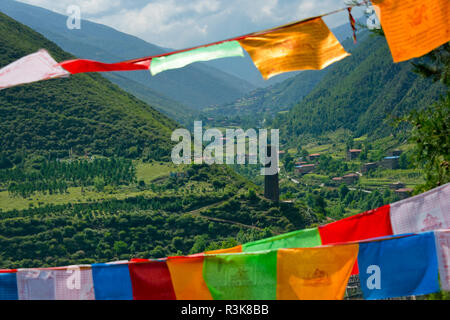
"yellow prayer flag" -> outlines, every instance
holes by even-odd
[[[280,249],[278,252],[277,271],[277,300],[339,300],[343,299],[349,278],[358,253],[358,244],[346,245],[326,247],[291,249]]]
[[[167,259],[167,264],[171,276],[172,282],[177,300],[212,300],[212,297],[203,277],[203,268],[204,256],[193,256],[191,257],[175,257]]]
[[[255,33],[238,41],[244,49],[248,52],[256,66],[266,80],[273,76],[286,72],[299,70],[310,69],[317,70],[322,69],[335,62],[349,56],[342,46],[320,17],[291,25],[260,33]]]
[[[399,62],[422,56],[449,41],[450,41],[450,0],[445,0],[373,0],[372,2],[376,9],[377,14],[383,29],[393,57],[394,62]]]

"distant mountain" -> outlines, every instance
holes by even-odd
[[[177,127],[176,123],[140,100],[122,90],[98,74],[81,74],[65,79],[57,79],[0,90],[0,134],[2,138],[0,152],[9,157],[14,156],[44,155],[50,157],[63,157],[68,155],[70,150],[79,155],[87,153],[100,154],[107,156],[116,155],[133,158],[141,156],[150,159],[169,159],[171,146],[170,133]],[[4,66],[41,48],[46,48],[56,60],[73,59],[73,56],[65,52],[38,33],[0,12],[0,66]]]
[[[281,111],[287,111],[297,104],[315,88],[325,76],[331,67],[321,70],[310,70],[298,72],[293,76],[283,81],[270,86],[266,88],[259,88],[249,93],[235,101],[219,106],[205,109],[210,117],[239,115],[240,117],[250,116],[259,121],[264,119],[265,115],[274,115]],[[342,44],[348,51],[352,50],[355,46],[352,39],[347,39],[350,35],[345,25],[335,29],[336,37],[340,38]],[[358,34],[359,41],[361,41],[367,36],[367,32]]]
[[[420,109],[436,101],[445,90],[443,85],[423,78],[412,71],[412,66],[410,62],[394,63],[385,38],[378,36],[371,35],[360,41],[359,45],[351,50],[351,56],[331,66],[326,74],[317,86],[303,99],[287,113],[278,116],[273,125],[280,129],[280,133],[284,142],[294,142],[300,138],[302,134],[319,134],[341,128],[349,129],[359,136],[366,134],[373,136],[385,136],[390,134],[393,130],[389,123],[389,117],[403,115],[413,109]]]
[[[256,88],[246,81],[201,63],[198,63],[181,69],[168,71],[152,77],[148,71],[138,71],[103,74],[110,80],[129,92],[152,104],[157,108],[169,115],[176,113],[181,117],[191,113],[192,109],[197,110],[210,105],[227,103],[236,99]],[[58,45],[64,50],[78,57],[110,62],[114,62],[163,53],[170,50],[153,45],[138,38],[118,31],[103,25],[83,20],[80,30],[69,30],[66,26],[66,16],[38,7],[10,0],[1,0],[0,10],[14,19],[30,27]],[[123,79],[130,79],[134,82],[130,84],[124,83]],[[143,92],[145,87],[151,89],[148,93]],[[183,105],[188,106],[187,110],[183,110]],[[138,82],[141,86],[136,86]]]

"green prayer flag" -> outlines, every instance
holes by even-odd
[[[277,271],[277,251],[271,251],[255,253],[222,254],[218,255],[206,255],[204,260],[203,273],[204,279],[213,299],[218,300],[276,300]]]
[[[208,61],[221,58],[240,56],[244,58],[244,52],[238,41],[231,41],[199,48],[166,56],[151,59],[150,71],[153,76],[164,71],[172,69],[181,68],[192,63],[202,61]]]
[[[248,243],[243,245],[242,248],[243,252],[254,252],[258,251],[287,248],[305,248],[318,246],[322,245],[321,238],[317,227],[311,229],[307,229],[296,231],[257,241]]]

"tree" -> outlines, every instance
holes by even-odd
[[[6,155],[2,154],[0,154],[0,169],[8,169],[13,167],[13,164]]]
[[[445,184],[450,181],[450,173],[449,169],[450,155],[450,93],[447,97],[433,105],[421,111],[414,110],[404,119],[412,125],[411,136],[411,141],[415,143],[414,157],[417,165],[424,167],[427,182],[416,191],[423,191]]]
[[[341,200],[343,200],[348,193],[350,191],[346,185],[347,184],[341,184],[339,188],[339,195]]]
[[[283,159],[285,170],[288,172],[293,170],[294,164],[294,159],[288,152]]]
[[[450,86],[450,44],[448,42],[442,46],[432,51],[421,59],[419,62],[411,62],[414,67],[414,71],[419,74],[434,81],[440,81],[448,87]]]

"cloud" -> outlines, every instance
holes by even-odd
[[[89,16],[92,16],[107,12],[119,8],[122,4],[121,0],[60,0],[56,1],[52,0],[18,0],[21,2],[45,8],[62,14],[66,14],[67,8],[72,5],[75,5],[80,7],[82,14]]]
[[[65,14],[67,6],[75,4],[80,6],[82,18],[107,25],[123,32],[131,34],[158,45],[171,48],[184,48],[220,40],[269,28],[282,24],[322,14],[345,6],[344,0],[323,0],[319,1],[307,0],[165,0],[135,0],[131,1],[111,0],[20,0],[24,2],[40,6]],[[348,19],[345,13],[334,16],[328,17],[324,20],[331,27],[346,23]]]

